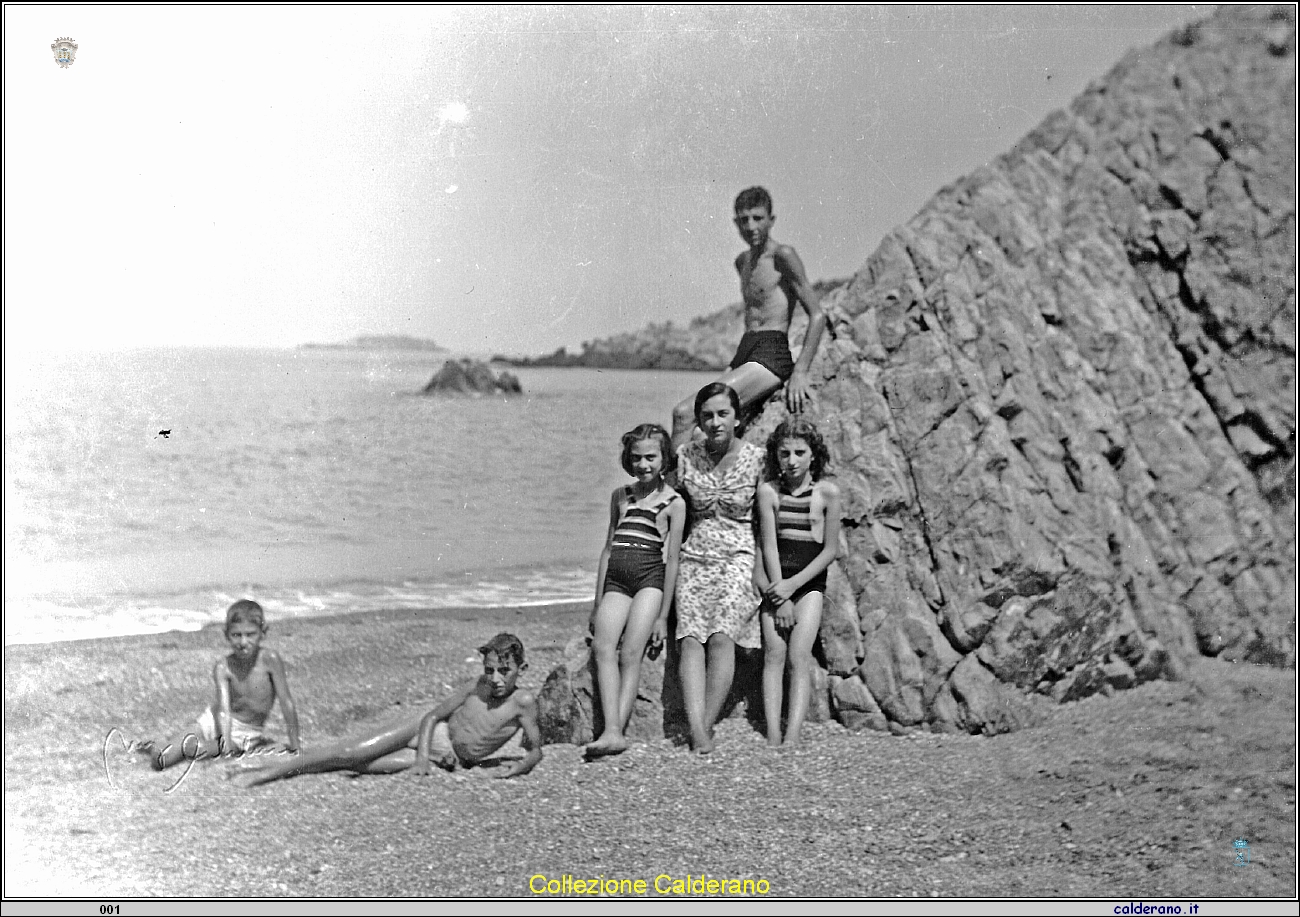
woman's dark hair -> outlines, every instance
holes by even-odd
[[[694,416],[697,423],[703,406],[707,401],[717,396],[725,394],[729,399],[739,424],[741,412],[741,405],[739,397],[735,390],[725,383],[718,381],[709,384],[700,389],[696,396],[694,406]]]
[[[820,480],[827,471],[830,463],[830,455],[824,439],[814,424],[802,418],[789,418],[779,424],[769,437],[766,446],[767,468],[769,479],[780,480],[780,468],[776,452],[783,441],[791,439],[803,439],[808,445],[812,454],[810,472],[814,481]]]
[[[672,449],[671,439],[665,428],[657,424],[645,423],[622,435],[621,466],[627,474],[634,475],[631,463],[631,448],[638,442],[645,440],[658,440],[663,459],[662,474],[667,475],[676,469],[676,456]]]

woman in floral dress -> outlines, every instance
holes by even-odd
[[[760,598],[753,584],[756,545],[752,520],[755,494],[764,469],[764,450],[735,437],[740,405],[736,391],[718,381],[701,389],[695,400],[695,419],[705,438],[688,443],[678,450],[678,491],[686,496],[689,508],[688,535],[681,548],[676,597],[681,682],[693,749],[702,755],[713,751],[713,728],[731,686],[735,664],[735,645],[756,649],[762,645],[758,614]]]

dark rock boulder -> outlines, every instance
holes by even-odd
[[[592,741],[604,728],[599,706],[593,702],[596,694],[595,667],[585,636],[570,641],[565,650],[565,660],[549,674],[539,694],[539,725],[544,743],[586,744]],[[643,659],[638,693],[626,732],[630,738],[652,738],[670,734],[672,721],[681,717],[665,716],[665,702],[671,711],[673,704],[671,689],[664,697],[666,657],[660,656],[657,660]]]
[[[565,661],[551,671],[538,695],[539,725],[544,743],[587,744],[603,731],[603,718],[595,699],[597,691],[595,665],[585,635],[571,640],[565,650]],[[666,651],[657,659],[643,659],[637,697],[626,733],[632,739],[668,737],[684,743],[687,733],[678,669],[677,647],[671,640]],[[762,707],[761,681],[762,657],[761,652],[740,650],[737,654],[736,671],[731,691],[723,708],[723,716],[744,715],[756,721],[761,721]],[[830,716],[825,673],[818,672],[819,698],[810,706],[809,721],[823,721]]]
[[[888,721],[875,699],[860,677],[855,674],[848,677],[828,676],[830,699],[833,715],[846,726],[852,729],[866,728],[882,731],[888,730]]]
[[[496,374],[486,363],[468,359],[452,360],[448,359],[421,392],[425,394],[517,394],[522,393],[521,384],[515,375],[507,371]]]

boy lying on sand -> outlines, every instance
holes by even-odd
[[[435,765],[448,770],[481,764],[522,729],[526,756],[496,776],[506,778],[529,773],[542,758],[536,701],[531,693],[515,690],[518,677],[526,668],[523,643],[513,634],[501,633],[479,649],[484,658],[484,674],[455,690],[447,699],[425,714],[381,727],[378,731],[340,741],[304,755],[252,769],[245,782],[251,786],[302,774],[344,770],[375,774],[409,770],[416,775],[428,775]]]
[[[160,748],[153,742],[142,743],[136,749],[148,755],[154,768],[160,770],[185,760],[229,754],[239,754],[273,742],[263,732],[267,718],[278,699],[285,720],[291,753],[299,749],[299,728],[295,704],[289,691],[284,663],[278,653],[260,645],[267,631],[263,609],[257,602],[245,598],[231,605],[226,614],[225,637],[232,651],[214,664],[215,700],[199,716],[194,728],[173,738]]]

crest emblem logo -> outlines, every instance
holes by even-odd
[[[75,56],[78,46],[71,38],[60,37],[51,46],[56,62],[60,68],[70,67],[75,60]]]

